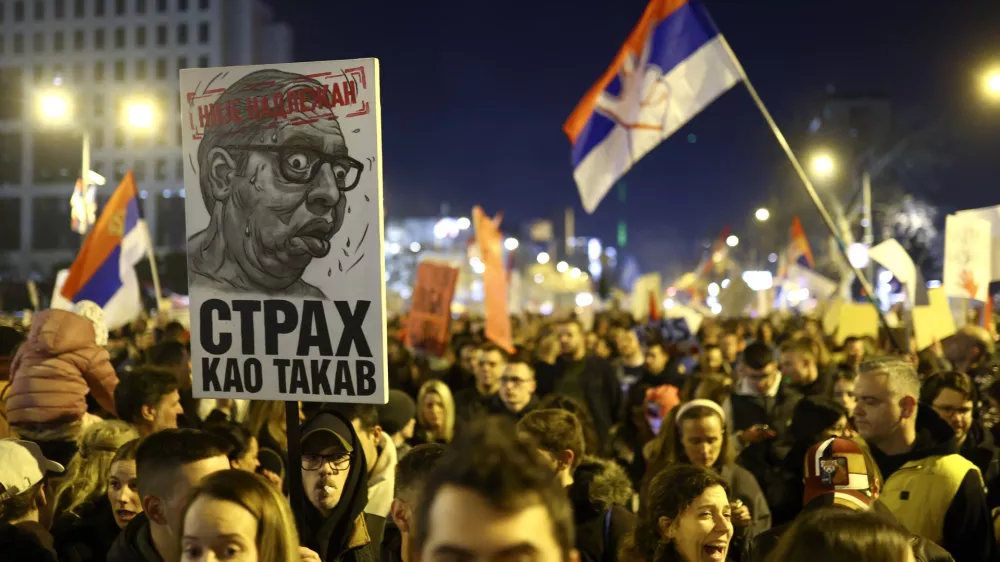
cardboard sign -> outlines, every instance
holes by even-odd
[[[477,205],[473,210],[473,221],[476,239],[485,269],[483,276],[486,316],[485,337],[509,353],[514,353],[508,308],[507,277],[502,258],[503,237],[499,229],[499,220],[489,218]]]
[[[454,293],[459,273],[459,269],[443,264],[424,261],[418,265],[416,283],[414,287],[410,310],[407,317],[405,342],[408,347],[437,356],[443,355],[450,340],[449,326],[451,318],[450,306]]]
[[[956,333],[956,326],[947,297],[942,287],[927,290],[930,305],[913,307],[912,316],[916,349],[921,351],[931,346],[934,340],[942,341]]]
[[[869,336],[878,339],[880,326],[878,312],[872,303],[842,303],[839,309],[839,321],[835,339],[838,346],[848,337],[854,336],[858,337]]]
[[[943,286],[948,297],[966,298],[984,302],[988,297],[988,288],[991,278],[991,223],[968,213],[962,215],[951,215],[946,218],[945,241],[945,257],[943,277]]]
[[[661,286],[661,277],[659,273],[652,273],[643,275],[637,279],[633,286],[631,297],[631,309],[633,317],[637,322],[644,322],[649,321],[654,314],[658,314],[659,309],[662,305],[662,298],[663,292]],[[653,295],[652,301],[650,295]]]
[[[235,398],[295,401],[385,403],[387,398],[385,291],[379,78],[377,59],[354,60],[182,70],[180,79],[190,304],[193,389],[195,398]]]

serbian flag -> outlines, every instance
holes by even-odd
[[[814,266],[814,260],[810,245],[806,236],[801,222],[798,216],[794,216],[790,234],[790,240],[787,258],[789,264],[795,264],[812,269]]]
[[[145,257],[151,248],[151,243],[146,225],[141,217],[138,193],[133,174],[129,171],[108,202],[69,270],[59,293],[69,303],[77,303],[85,300],[92,301],[103,308],[108,329],[113,330],[130,322],[140,315],[142,308],[138,280],[134,269],[135,265]]]
[[[723,38],[711,22],[703,8],[694,0],[651,0],[637,25],[633,30],[609,67],[578,104],[562,128],[572,143],[571,157],[576,181],[585,211],[592,213],[609,190],[638,160],[694,117],[705,107],[741,80],[742,75]]]

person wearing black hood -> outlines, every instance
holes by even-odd
[[[929,408],[918,408],[920,381],[912,364],[901,358],[887,357],[868,360],[861,364],[855,392],[858,400],[855,410],[855,423],[860,434],[871,447],[871,452],[885,480],[882,501],[892,513],[910,532],[930,539],[948,550],[958,562],[979,562],[995,560],[996,550],[992,522],[980,471],[974,464],[959,455],[954,430]]]
[[[324,410],[315,414],[303,424],[301,431],[302,457],[301,461],[302,483],[306,499],[300,535],[305,547],[315,552],[323,562],[377,562],[386,518],[364,512],[368,501],[368,471],[364,450],[351,422],[338,412]]]

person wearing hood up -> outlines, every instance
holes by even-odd
[[[958,562],[979,562],[993,560],[996,552],[993,528],[981,474],[978,468],[959,454],[954,430],[929,408],[919,408],[920,380],[912,364],[901,358],[886,357],[870,359],[860,364],[856,390],[855,422],[859,433],[871,447],[871,452],[885,480],[882,500],[896,518],[912,533],[928,538],[948,550]]]
[[[301,461],[302,483],[306,499],[300,536],[304,547],[314,552],[322,562],[369,562],[379,560],[379,541],[383,533],[385,518],[364,511],[368,503],[368,485],[369,473],[365,449],[357,432],[347,416],[335,410],[322,410],[306,420],[301,429]]]
[[[27,341],[20,346],[10,368],[10,384],[6,396],[6,410],[9,424],[20,437],[37,442],[48,458],[67,465],[76,451],[76,443],[86,423],[98,419],[94,416],[88,416],[86,400],[88,392],[104,410],[116,415],[114,395],[118,380],[107,350],[108,335],[102,308],[90,301],[80,301],[74,311],[51,309],[40,312],[34,320]]]
[[[903,530],[890,511],[878,500],[883,485],[875,462],[859,443],[846,438],[831,438],[815,444],[804,455],[804,479],[800,501],[803,505],[801,515],[828,508],[874,513],[887,523]],[[742,562],[764,562],[791,526],[790,522],[770,529],[746,541]],[[951,555],[941,547],[918,535],[906,532],[916,562],[953,562]]]
[[[364,511],[384,519],[388,517],[390,512],[395,484],[395,476],[398,459],[395,444],[389,433],[385,432],[381,426],[377,406],[362,404],[339,404],[327,406],[327,408],[342,413],[345,418],[349,419],[362,447],[368,472],[367,487],[369,497]],[[372,536],[373,541],[381,543],[382,535]]]
[[[632,500],[633,491],[628,476],[615,462],[586,456],[582,427],[574,415],[564,410],[545,409],[531,412],[517,423],[518,438],[532,444],[552,467],[556,478],[567,491],[572,505],[576,536],[576,547],[579,552],[581,562],[617,561],[617,553],[625,536],[634,528],[635,518],[624,506]]]

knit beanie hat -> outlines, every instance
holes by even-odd
[[[105,322],[103,309],[95,303],[91,301],[84,300],[77,303],[74,310],[75,313],[86,318],[92,322],[94,328],[95,338],[95,344],[99,347],[105,347],[108,342],[108,331]]]
[[[385,433],[392,435],[402,430],[416,415],[416,406],[414,400],[404,392],[397,389],[391,389],[387,404],[378,407],[378,413],[380,425]]]

